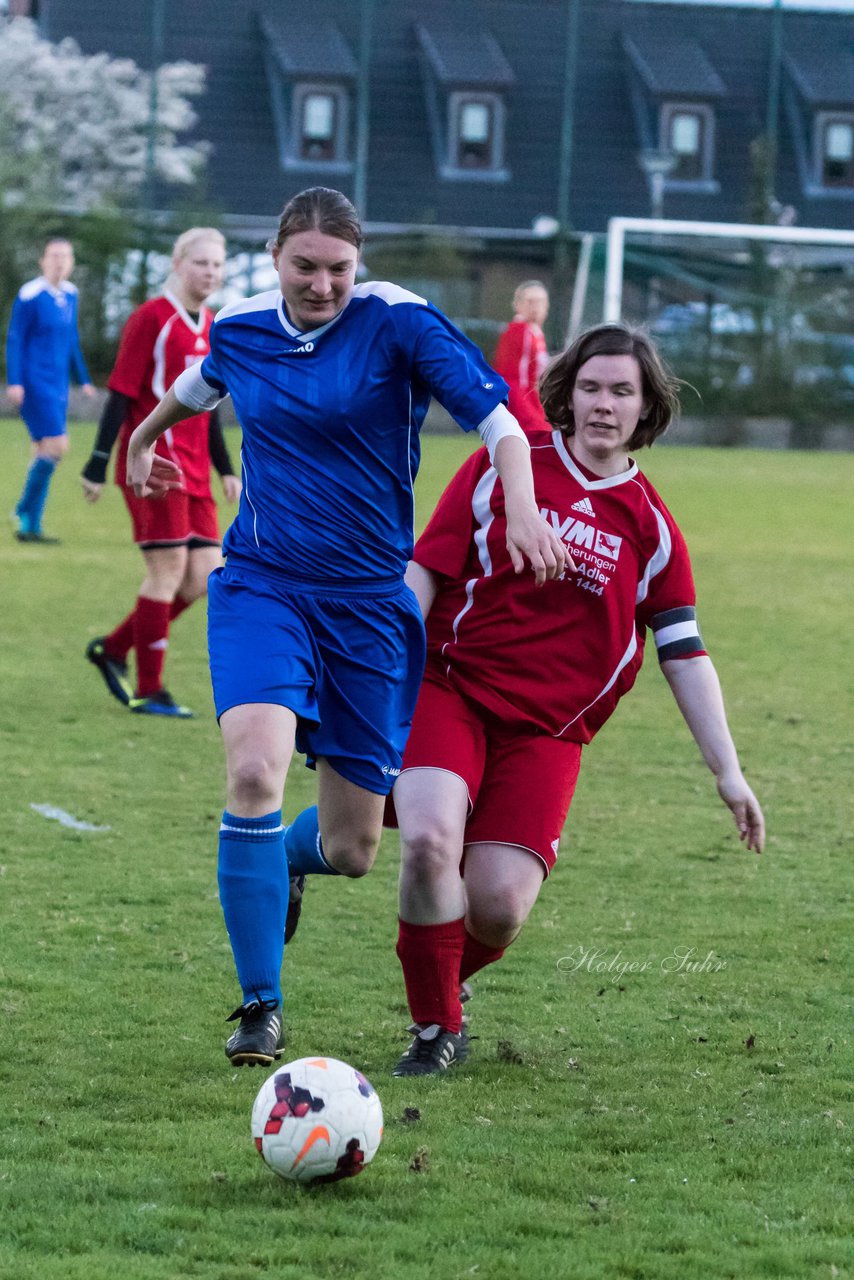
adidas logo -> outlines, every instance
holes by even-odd
[[[588,498],[585,497],[572,505],[571,510],[581,513],[590,517],[595,517],[595,512]]]

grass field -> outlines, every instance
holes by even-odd
[[[385,1139],[370,1170],[354,1181],[309,1191],[280,1183],[260,1164],[249,1135],[249,1112],[261,1075],[228,1069],[221,1047],[237,993],[216,894],[214,845],[223,796],[221,751],[208,686],[200,607],[176,624],[169,659],[169,688],[200,713],[194,722],[150,722],[123,712],[82,657],[86,642],[124,616],[141,577],[122,502],[111,490],[97,508],[86,508],[75,482],[92,429],[74,428],[72,456],[59,471],[46,526],[64,538],[61,549],[7,545],[2,552],[2,853],[0,857],[0,1081],[0,1276],[5,1280],[252,1280],[256,1279],[513,1280],[522,1275],[570,1280],[692,1280],[854,1277],[851,826],[850,819],[850,512],[854,459],[838,455],[659,449],[645,465],[689,536],[705,639],[722,676],[734,733],[769,826],[763,858],[744,852],[652,659],[634,691],[587,753],[558,868],[522,937],[500,965],[479,975],[472,1004],[473,1058],[456,1076],[421,1083],[389,1078],[408,1022],[395,950],[396,842],[389,835],[367,881],[314,881],[287,965],[289,1056],[323,1052],[354,1062],[378,1087],[386,1115]],[[418,493],[422,520],[469,445],[464,439],[427,438]],[[12,422],[0,424],[1,511],[11,510],[25,465],[24,430]],[[288,816],[312,799],[312,774],[295,765],[285,801]],[[32,810],[50,803],[108,831],[71,831]]]

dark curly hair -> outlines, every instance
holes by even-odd
[[[599,355],[632,355],[637,360],[641,371],[643,396],[649,407],[639,422],[627,445],[628,452],[650,445],[665,431],[680,408],[678,393],[680,383],[663,361],[650,337],[644,331],[621,324],[601,324],[585,331],[562,353],[551,362],[539,380],[539,394],[547,420],[566,435],[571,436],[575,429],[571,399],[579,370],[590,359]]]

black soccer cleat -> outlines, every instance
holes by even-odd
[[[171,694],[164,688],[152,694],[144,697],[132,697],[128,704],[132,713],[186,719],[194,717],[194,713],[187,707],[176,703]]]
[[[400,1059],[392,1073],[393,1077],[405,1077],[438,1074],[466,1060],[469,1050],[469,1037],[464,1028],[456,1034],[435,1024],[424,1027],[414,1024],[409,1029],[416,1033],[410,1046]]]
[[[58,537],[46,535],[40,531],[23,531],[19,529],[15,534],[16,539],[22,543],[30,543],[44,545],[61,545],[61,541]]]
[[[102,676],[110,693],[124,706],[128,706],[133,698],[133,689],[128,676],[128,668],[126,662],[109,656],[104,649],[104,637],[97,637],[88,644],[86,650],[86,657],[98,670]]]
[[[289,877],[289,895],[284,936],[285,946],[289,943],[293,937],[299,924],[302,908],[302,901],[305,884],[305,875],[298,875]]]
[[[284,1045],[284,1036],[281,1005],[273,1000],[251,1002],[237,1008],[226,1021],[240,1020],[240,1025],[226,1043],[224,1052],[234,1066],[268,1066],[281,1056]]]

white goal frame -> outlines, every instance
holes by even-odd
[[[854,248],[854,232],[824,228],[790,227],[774,225],[727,223],[656,218],[614,217],[609,220],[607,234],[603,321],[607,323],[619,322],[622,314],[622,305],[625,238],[627,233],[640,232],[652,235],[674,235],[711,237],[783,243],[796,243]]]

